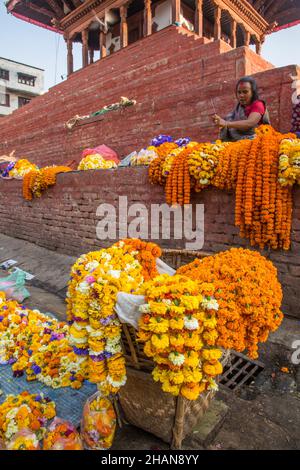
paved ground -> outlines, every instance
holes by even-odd
[[[184,442],[184,449],[300,449],[300,368],[291,364],[292,345],[294,340],[300,340],[300,321],[285,319],[279,331],[271,336],[269,342],[261,347],[260,359],[265,365],[264,370],[252,384],[241,388],[237,393],[223,388],[218,392],[217,399],[206,417]],[[55,253],[24,241],[8,237],[0,234],[0,264],[9,259],[16,259],[18,267],[36,276],[26,285],[32,296],[25,302],[28,306],[38,308],[44,312],[51,312],[61,319],[65,319],[65,306],[64,297],[70,269],[75,258]],[[132,426],[124,424],[122,429],[118,429],[113,448],[118,450],[133,449],[169,449],[168,445],[154,436]],[[288,374],[280,372],[283,366],[290,368]],[[214,422],[218,422],[217,428],[211,432]],[[0,270],[0,277],[7,276],[6,272]]]

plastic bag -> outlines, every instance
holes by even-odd
[[[174,276],[176,273],[176,271],[171,267],[159,258],[157,258],[156,262],[156,266],[159,273],[160,274],[167,274],[171,276]]]
[[[7,450],[40,450],[40,445],[37,437],[35,433],[28,429],[22,429],[22,430],[13,435],[13,436],[7,444]]]
[[[83,447],[81,439],[75,427],[69,422],[56,417],[51,424],[48,429],[43,441],[43,450],[83,450]]]
[[[110,400],[102,396],[101,392],[97,392],[88,399],[83,409],[83,415],[81,425],[81,437],[83,440],[87,449],[96,450],[100,450],[109,449],[112,445],[116,428],[116,415],[112,404]]]
[[[0,279],[0,291],[5,292],[7,300],[15,300],[21,303],[31,295],[24,286],[25,282],[26,273],[21,271],[16,271],[11,274],[7,277]]]
[[[138,331],[138,325],[139,319],[142,314],[139,310],[139,307],[145,303],[145,297],[141,295],[137,295],[129,294],[122,292],[117,293],[117,300],[115,306],[115,310],[121,322],[130,324]]]
[[[117,165],[121,162],[120,161],[116,152],[107,146],[105,145],[101,145],[93,149],[89,148],[84,150],[82,153],[82,158],[83,158],[89,155],[100,154],[105,160],[109,160],[114,161]]]

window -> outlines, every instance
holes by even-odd
[[[20,83],[31,86],[35,86],[35,83],[36,77],[29,75],[21,73],[18,73],[18,83]]]
[[[22,97],[18,97],[18,106],[19,108],[27,104],[31,101],[31,99]]]
[[[9,80],[9,71],[4,69],[0,69],[0,79],[7,80]]]
[[[9,107],[10,105],[10,96],[9,94],[1,93],[0,94],[0,106],[5,106]]]

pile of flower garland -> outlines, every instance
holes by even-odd
[[[70,341],[79,357],[86,358],[88,370],[88,377],[91,382],[96,383],[103,394],[116,393],[121,386],[126,382],[126,372],[124,359],[121,346],[121,325],[114,311],[117,295],[120,291],[130,293],[138,292],[145,280],[151,279],[158,275],[156,267],[156,258],[161,255],[161,250],[154,244],[144,242],[140,240],[131,239],[118,242],[109,248],[81,256],[72,267],[67,296],[67,312],[68,320],[73,324],[70,328]]]
[[[9,172],[9,176],[12,178],[19,179],[23,179],[25,175],[32,171],[34,171],[38,170],[38,167],[34,164],[33,164],[26,159],[19,159],[14,165],[13,169]]]
[[[24,176],[23,181],[23,197],[27,200],[31,200],[35,197],[41,197],[42,194],[47,188],[56,184],[56,178],[57,174],[71,171],[71,168],[63,166],[52,166],[48,167],[45,167],[41,169],[38,169],[31,171]]]
[[[292,209],[292,193],[290,188],[280,186],[278,179],[278,159],[280,143],[284,138],[295,137],[291,135],[285,136],[277,132],[270,126],[261,126],[257,131],[257,137],[253,140],[246,140],[231,144],[227,148],[224,153],[220,155],[218,168],[213,184],[220,189],[236,189],[235,223],[240,229],[240,237],[250,239],[251,246],[258,246],[263,249],[266,245],[274,249],[280,249],[289,250],[291,241]]]
[[[284,316],[280,310],[282,299],[282,289],[277,277],[277,271],[273,264],[257,252],[238,248],[234,249],[201,259],[197,259],[190,264],[179,268],[177,273],[188,277],[201,283],[212,283],[215,289],[214,295],[219,306],[216,313],[217,321],[216,327],[218,334],[217,345],[225,349],[232,349],[241,352],[247,349],[249,357],[258,358],[258,343],[267,341],[270,332],[277,330]]]
[[[300,139],[283,139],[280,144],[279,153],[279,182],[283,187],[288,186],[292,186],[297,183],[300,185]]]
[[[46,432],[46,423],[56,415],[55,407],[55,403],[41,394],[36,394],[32,395],[25,391],[17,396],[9,395],[6,399],[0,406],[0,436],[6,444],[9,444],[19,432],[25,429],[32,432],[35,437],[34,441],[25,434],[22,439],[22,434],[15,440],[13,450],[30,450],[32,446],[36,449],[38,446],[38,441],[42,439]]]
[[[11,364],[15,378],[26,374],[28,381],[37,380],[53,388],[69,386],[76,389],[81,387],[86,375],[84,360],[75,354],[69,343],[69,327],[66,323],[58,321],[36,310],[31,310],[21,306],[16,301],[6,301],[4,292],[0,292],[0,364]]]
[[[277,132],[270,126],[260,126],[257,130],[256,139],[229,143],[201,144],[194,142],[190,142],[183,148],[169,141],[162,144],[156,148],[159,157],[151,162],[149,169],[149,179],[151,183],[165,185],[166,200],[169,205],[182,205],[190,203],[191,188],[198,192],[211,184],[219,189],[236,190],[235,224],[240,228],[240,237],[250,239],[251,246],[258,246],[263,249],[266,245],[274,249],[289,249],[291,241],[290,237],[292,218],[292,194],[289,186],[300,180],[300,161],[299,140],[295,140],[295,134],[284,135]]]
[[[156,365],[152,374],[155,381],[161,382],[163,391],[170,393],[176,396],[180,395],[190,400],[196,400],[200,394],[207,390],[215,390],[217,386],[214,377],[222,372],[222,366],[219,361],[223,352],[215,347],[218,335],[216,328],[216,312],[218,308],[218,304],[214,298],[214,286],[210,284],[200,286],[198,282],[192,281],[186,277],[177,275],[173,277],[166,275],[161,275],[144,285],[146,304],[141,306],[140,310],[143,314],[139,322],[139,340],[145,342],[144,351],[147,356],[153,358]]]
[[[104,169],[108,169],[117,168],[117,164],[113,161],[111,160],[107,160],[104,158],[99,154],[95,154],[91,155],[88,155],[82,159],[80,163],[79,162],[78,170],[83,170]]]

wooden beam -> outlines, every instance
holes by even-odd
[[[195,13],[195,33],[201,37],[203,36],[203,0],[196,0],[195,8],[196,6]]]
[[[51,11],[43,7],[40,7],[31,2],[29,2],[25,5],[28,7],[32,10],[37,12],[41,14],[49,17],[52,18],[54,17],[54,14],[52,10]]]
[[[57,2],[58,1],[52,0],[47,0],[47,4],[48,3],[50,7],[59,19],[63,18],[65,15],[64,11],[63,10]]]
[[[72,41],[69,37],[65,37],[65,38],[67,45],[67,73],[69,77],[73,72],[74,71],[73,66],[73,45]]]

